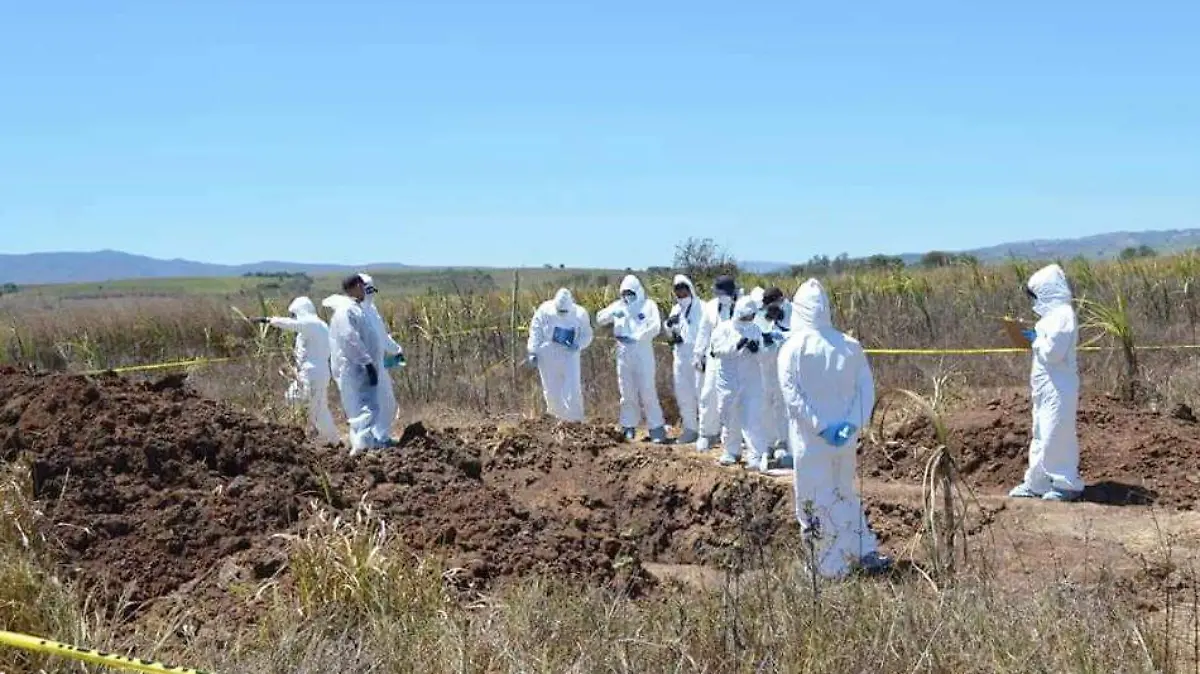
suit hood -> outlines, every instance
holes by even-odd
[[[623,293],[627,291],[632,291],[635,295],[634,305],[640,303],[646,299],[645,291],[639,279],[633,275],[627,275],[623,280],[620,286],[620,291]]]
[[[686,285],[689,290],[693,301],[699,301],[695,286],[691,279],[685,275],[677,274],[674,278],[672,284],[672,288],[679,285]]]
[[[311,299],[306,296],[301,296],[294,299],[288,307],[288,311],[297,317],[316,315],[316,309]]]
[[[793,327],[809,328],[818,330],[832,327],[830,307],[828,296],[822,284],[816,279],[810,278],[801,285],[794,295],[792,317]]]
[[[569,312],[573,310],[575,306],[575,302],[571,293],[567,288],[560,288],[556,293],[553,300],[556,311],[563,312]]]
[[[734,317],[741,319],[751,319],[757,314],[759,307],[759,303],[751,297],[743,297],[737,300],[734,309]]]
[[[1051,264],[1039,270],[1032,275],[1027,285],[1028,289],[1033,292],[1036,297],[1033,311],[1042,316],[1058,306],[1069,305],[1073,299],[1072,294],[1063,269],[1058,264]]]
[[[326,297],[321,305],[335,311],[357,304],[355,300],[347,295],[340,294],[336,294]]]

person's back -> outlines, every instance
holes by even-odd
[[[852,416],[862,421],[869,419],[874,402],[873,389],[864,388],[862,378],[870,376],[864,351],[858,341],[833,327],[829,315],[827,305],[822,297],[812,296],[811,301],[802,306],[799,296],[793,304],[792,329],[779,354],[781,386],[786,400],[789,388],[805,393],[815,386],[820,386],[820,395],[810,397],[809,402],[813,413],[820,419],[844,419]],[[783,382],[783,364],[788,364],[793,375]]]
[[[842,577],[856,564],[870,570],[880,570],[891,562],[877,553],[877,540],[866,523],[862,503],[855,484],[857,440],[863,427],[869,422],[875,398],[873,378],[861,344],[832,327],[827,293],[816,279],[808,279],[797,292],[793,302],[791,334],[780,353],[778,367],[780,384],[789,419],[789,449],[794,458],[794,483],[796,516],[806,539],[815,545],[817,573],[829,577]]]
[[[328,346],[330,354],[331,372],[334,378],[339,378],[349,365],[364,365],[368,362],[372,362],[366,327],[366,317],[360,305],[351,298],[344,295],[333,295],[323,300],[323,305],[333,310],[328,326]]]
[[[334,310],[329,325],[332,374],[338,386],[344,411],[350,426],[351,456],[365,449],[380,446],[373,436],[373,427],[380,410],[378,387],[380,373],[373,360],[373,332],[360,303],[364,295],[362,278],[348,277],[343,283],[343,290],[354,295],[333,295],[323,300],[323,305]]]

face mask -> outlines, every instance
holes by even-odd
[[[733,303],[733,299],[731,296],[723,295],[719,295],[717,296],[720,306],[725,307],[729,306]]]
[[[685,308],[689,306],[691,302],[691,296],[686,296],[684,297],[676,297],[676,301],[680,306]]]
[[[636,296],[632,294],[623,294],[622,297],[623,301],[627,304],[631,304],[635,300]]]

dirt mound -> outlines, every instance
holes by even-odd
[[[1189,510],[1198,506],[1197,487],[1200,483],[1200,426],[1188,419],[1191,410],[1178,410],[1165,415],[1142,409],[1133,409],[1103,395],[1090,395],[1081,400],[1077,423],[1081,452],[1081,472],[1087,485],[1085,500],[1116,505],[1154,503]],[[1013,391],[974,408],[952,413],[945,421],[962,472],[976,488],[991,491],[1007,490],[1020,482],[1026,469],[1032,421],[1029,395]],[[927,452],[920,450],[934,445],[934,432],[927,419],[922,418],[902,425],[883,446],[865,445],[860,451],[860,463],[866,476],[920,481]]]
[[[236,593],[219,591],[233,574],[250,581],[266,579],[287,565],[283,542],[273,534],[300,531],[314,501],[348,514],[363,496],[413,550],[439,553],[450,566],[465,568],[461,582],[479,588],[503,578],[538,572],[635,590],[649,582],[640,562],[707,563],[727,560],[730,544],[750,537],[765,541],[789,523],[789,485],[734,470],[720,471],[677,459],[669,449],[624,443],[607,429],[540,421],[509,427],[430,430],[418,424],[407,428],[399,450],[350,458],[343,451],[309,446],[300,430],[260,422],[186,390],[180,377],[142,385],[114,376],[33,375],[0,370],[0,453],[7,461],[23,457],[31,463],[35,495],[47,514],[47,532],[60,539],[65,570],[116,599],[121,593],[136,606],[180,591],[232,610]]]

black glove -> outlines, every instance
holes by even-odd
[[[750,341],[747,337],[742,337],[736,345],[736,349],[739,350],[746,348]]]
[[[373,364],[367,364],[365,367],[369,384],[372,388],[378,385],[378,372]]]
[[[271,318],[265,317],[254,317],[249,319],[252,323],[263,324],[269,324]]]
[[[774,344],[774,338],[769,334],[763,334],[763,344],[769,347]]]
[[[668,343],[673,346],[676,345],[683,344],[684,340],[681,336],[677,335],[671,335],[668,340]]]
[[[748,350],[752,353],[758,353],[760,346],[757,341],[749,341],[746,346]]]
[[[666,322],[667,327],[674,327],[678,325],[680,321],[680,317],[677,313],[676,315],[670,316]]]

